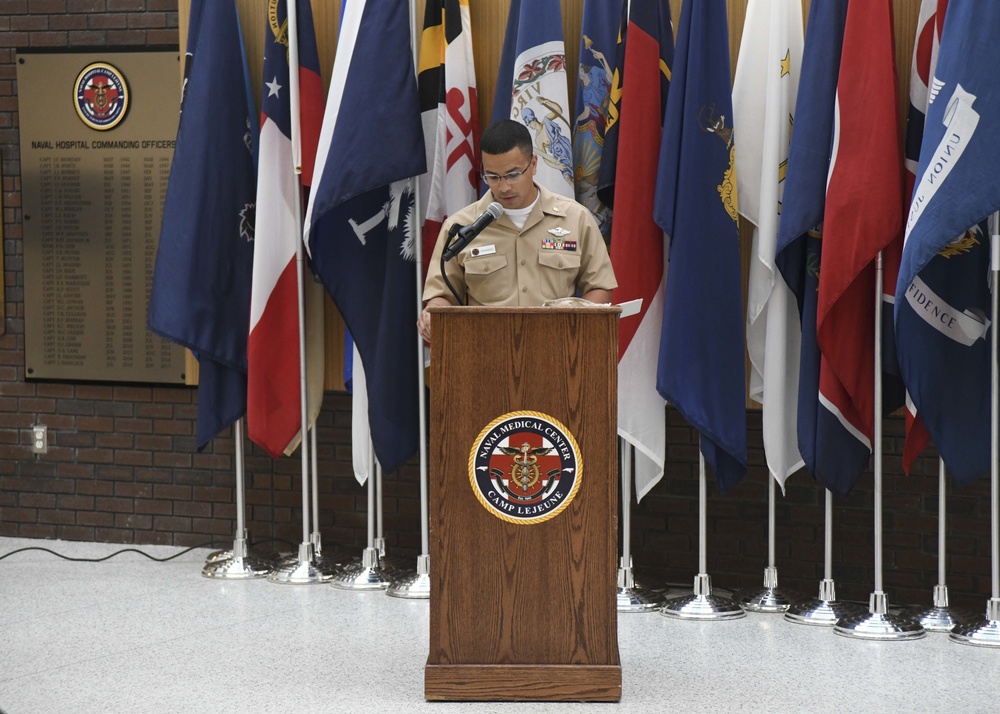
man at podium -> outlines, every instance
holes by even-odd
[[[483,132],[480,143],[483,177],[490,190],[478,201],[449,217],[443,225],[429,265],[423,293],[424,308],[417,322],[420,335],[430,341],[430,306],[474,305],[495,306],[539,306],[549,300],[578,296],[595,303],[610,303],[612,290],[617,286],[606,245],[591,212],[572,199],[557,195],[533,181],[538,166],[528,128],[514,120],[498,120]]]

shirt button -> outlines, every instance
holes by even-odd
[[[522,293],[526,293],[527,292],[527,288],[525,287],[522,288]]]
[[[520,263],[521,266],[523,266],[527,263],[526,262],[525,260],[521,260]]]

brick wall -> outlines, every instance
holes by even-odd
[[[4,334],[0,335],[0,536],[183,545],[231,542],[235,525],[233,441],[229,435],[217,438],[204,454],[194,449],[195,390],[183,388],[25,381],[21,209],[15,48],[171,45],[177,42],[177,0],[0,0],[0,157],[2,164],[5,311]],[[902,419],[890,418],[885,439],[885,586],[893,603],[928,603],[937,577],[937,461],[933,452],[921,459],[913,476],[901,474]],[[697,565],[697,435],[671,410],[668,428],[668,466],[665,480],[634,509],[632,541],[635,564],[670,582],[689,583]],[[763,465],[759,412],[749,415],[752,470],[745,481],[724,497],[709,489],[708,566],[716,586],[758,588],[766,561],[767,472]],[[350,402],[346,394],[327,394],[319,425],[320,527],[327,548],[357,553],[366,539],[366,491],[354,481],[350,468]],[[302,540],[300,465],[298,457],[276,461],[248,443],[246,458],[246,514],[252,540],[275,550]],[[782,585],[814,595],[823,572],[824,492],[805,473],[791,477],[777,507],[777,561]],[[980,611],[989,592],[989,484],[985,480],[960,491],[949,485],[949,582],[953,602]],[[868,473],[848,499],[836,503],[834,514],[834,575],[842,598],[865,600],[873,587],[872,478]],[[418,471],[415,458],[397,474],[387,474],[384,489],[385,535],[390,553],[410,558],[420,550]],[[49,426],[50,450],[44,457],[30,454],[30,425],[38,423]]]

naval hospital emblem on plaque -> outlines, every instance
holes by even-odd
[[[583,465],[576,440],[565,426],[550,416],[532,411],[509,412],[494,420],[480,432],[470,453],[469,466],[471,484],[476,497],[486,509],[502,520],[519,524],[535,524],[554,518],[572,501],[580,487]]]

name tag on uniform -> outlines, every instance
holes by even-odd
[[[496,253],[496,249],[495,244],[490,244],[490,245],[475,247],[470,252],[472,256],[492,255]]]

